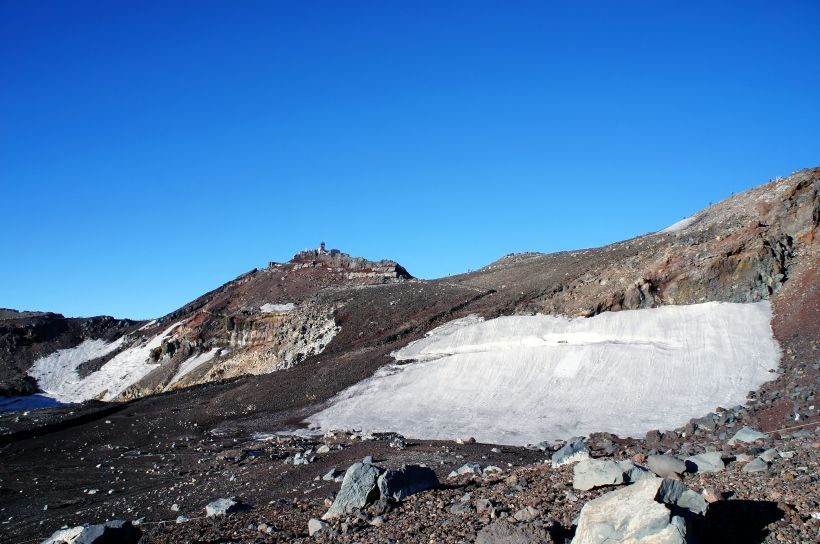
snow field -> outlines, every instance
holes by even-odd
[[[768,301],[751,304],[711,303],[606,313],[590,318],[567,318],[543,315],[502,317],[486,321],[473,316],[448,323],[393,354],[397,361],[416,361],[381,369],[376,375],[342,392],[323,410],[309,418],[312,427],[320,430],[361,428],[367,431],[395,431],[414,438],[443,439],[471,436],[482,442],[518,445],[603,431],[623,436],[642,436],[647,430],[673,428],[715,409],[744,403],[747,392],[774,378],[770,370],[777,367],[781,352],[770,327],[772,311]]]

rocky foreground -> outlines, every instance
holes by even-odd
[[[96,468],[108,481],[101,489],[82,489],[82,499],[43,506],[37,532],[49,533],[58,522],[64,525],[47,542],[128,542],[415,542],[540,543],[647,542],[660,543],[707,542],[816,542],[820,536],[820,428],[813,424],[766,434],[744,425],[745,410],[738,409],[707,415],[674,432],[650,432],[644,440],[621,439],[606,434],[520,448],[477,444],[469,438],[452,443],[409,440],[394,434],[329,433],[322,438],[262,437],[241,443],[217,438],[174,444],[169,453],[112,449]],[[140,476],[122,470],[141,457],[146,472],[168,477],[166,489],[140,494]],[[3,492],[53,484],[19,478],[17,483],[3,482]],[[81,520],[114,520],[118,522],[84,528],[75,525]],[[13,516],[3,522],[7,528],[18,527]]]

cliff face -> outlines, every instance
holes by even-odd
[[[87,318],[66,318],[60,314],[43,312],[23,312],[5,309],[0,309],[0,396],[32,394],[37,391],[35,380],[26,374],[33,361],[61,349],[73,348],[88,339],[100,339],[113,340],[138,328],[140,322],[128,320],[120,320],[106,316]]]
[[[99,378],[108,370],[123,365],[142,366],[130,375],[131,382],[124,390],[101,378],[82,398],[117,399],[130,399],[194,384],[284,369],[322,352],[339,329],[335,315],[339,305],[322,303],[315,300],[320,291],[331,288],[342,289],[400,283],[412,279],[405,269],[393,261],[373,261],[323,249],[299,253],[288,263],[270,263],[268,267],[248,272],[159,319],[149,322],[135,322],[110,318],[66,319],[58,314],[6,311],[0,315],[0,366],[3,370],[2,395],[30,394],[38,390],[35,381],[25,375],[36,361],[51,357],[44,366],[72,365],[78,379]],[[52,377],[40,376],[41,386],[48,390],[61,387],[57,380],[74,374],[70,368]],[[100,340],[103,345],[92,345],[85,342]]]

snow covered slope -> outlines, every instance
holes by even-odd
[[[75,348],[60,350],[35,362],[28,373],[36,379],[39,386],[47,395],[61,402],[77,402],[97,398],[101,400],[111,400],[129,386],[135,383],[158,365],[149,361],[149,357],[153,349],[159,347],[180,323],[175,323],[159,334],[141,344],[124,350],[116,355],[98,370],[81,379],[78,369],[83,363],[108,354],[119,348],[125,337],[111,343],[106,343],[100,340],[87,340]]]
[[[502,317],[486,321],[476,317],[461,318],[432,331],[425,337],[393,353],[397,361],[417,361],[382,369],[372,378],[346,389],[324,410],[309,418],[312,425],[321,429],[360,428],[371,431],[396,431],[415,438],[446,439],[473,435],[478,441],[517,445],[605,430],[623,436],[639,436],[652,429],[670,429],[719,406],[730,407],[744,402],[747,392],[774,378],[781,352],[770,327],[772,312],[769,301],[750,304],[711,303],[606,313],[589,318],[570,319],[543,315]]]

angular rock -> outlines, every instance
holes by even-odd
[[[737,442],[753,443],[766,437],[765,434],[749,426],[745,426],[738,431],[727,443],[732,446]]]
[[[308,521],[308,530],[309,536],[313,537],[315,534],[324,530],[329,526],[326,522],[313,518]]]
[[[679,480],[664,479],[658,489],[656,500],[665,504],[675,506],[688,511],[692,514],[699,515],[704,514],[707,508],[708,504],[704,497],[692,490],[687,488],[685,484]]]
[[[476,463],[466,463],[454,471],[451,471],[447,477],[455,477],[464,474],[481,474],[482,472],[480,465]]]
[[[553,467],[558,467],[567,464],[573,463],[590,458],[590,450],[584,441],[584,437],[573,437],[562,447],[555,452],[551,458]]]
[[[335,468],[332,468],[325,474],[320,478],[324,481],[334,481],[341,482],[343,477],[343,473]]]
[[[358,508],[362,508],[379,499],[378,479],[380,474],[380,469],[370,464],[360,463],[353,463],[346,472],[340,490],[327,513],[325,513],[322,519],[330,519]]]
[[[600,487],[606,485],[619,485],[624,483],[624,472],[620,465],[614,461],[602,459],[585,459],[575,464],[572,475],[572,487],[583,491],[587,491],[595,487]]]
[[[439,486],[439,481],[434,471],[428,467],[417,465],[405,465],[397,470],[388,470],[379,476],[378,481],[378,486],[381,497],[391,500],[400,501],[412,494],[430,489],[433,489]]]
[[[646,467],[662,478],[667,478],[673,474],[681,474],[686,472],[686,464],[682,461],[674,457],[666,455],[650,455],[647,459]]]
[[[41,544],[136,544],[142,536],[142,531],[133,525],[131,521],[115,520],[103,524],[78,526],[68,529],[58,530]]]
[[[629,483],[642,479],[644,475],[651,476],[647,471],[627,460],[621,461],[598,459],[587,459],[579,462],[575,465],[573,473],[573,488],[580,490],[588,490],[602,486]]]
[[[527,506],[527,507],[517,511],[513,515],[514,519],[521,522],[529,522],[534,520],[540,516],[541,512],[537,509],[531,506]]]
[[[759,455],[759,458],[769,463],[770,463],[780,456],[776,448],[771,448],[766,450]]]
[[[245,504],[244,506],[236,497],[230,497],[228,498],[221,498],[211,502],[205,507],[206,517],[225,515],[243,510],[247,508]]]
[[[662,482],[661,478],[648,478],[631,485],[606,494],[589,502],[582,508],[573,544],[601,544],[615,542],[628,542],[632,544],[686,544],[687,524],[682,517],[674,516],[667,506],[655,500]]]
[[[555,542],[547,531],[539,527],[535,527],[524,524],[514,525],[505,521],[496,521],[484,527],[477,535],[475,540],[475,544],[551,544]]]
[[[725,467],[725,463],[723,462],[721,452],[714,451],[716,452],[708,452],[688,457],[685,461],[687,470],[692,473],[711,473],[723,471]]]

